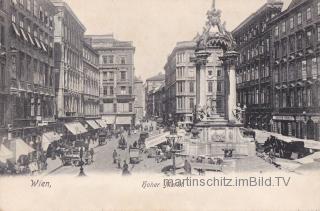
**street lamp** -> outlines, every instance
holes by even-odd
[[[176,162],[175,160],[176,152],[178,152],[181,150],[177,150],[175,146],[176,141],[180,141],[181,140],[181,136],[177,135],[175,128],[174,127],[174,130],[172,126],[171,131],[169,136],[166,136],[167,141],[171,143],[172,143],[171,151],[172,155],[173,165],[173,175],[175,175],[176,171]]]
[[[80,171],[79,176],[86,176],[84,172],[83,164],[84,166],[83,157],[83,147],[81,147],[80,150]]]
[[[81,145],[80,150],[80,164],[79,162],[80,167],[80,171],[78,176],[86,176],[84,172],[83,164],[84,166],[83,157],[83,148]],[[75,128],[77,132],[76,139],[76,141],[78,137],[77,137],[79,129],[80,128],[76,127]]]

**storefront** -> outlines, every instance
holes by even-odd
[[[320,117],[316,116],[312,117],[306,115],[303,115],[299,116],[274,116],[273,119],[273,132],[275,132],[283,135],[290,136],[303,139],[318,140],[319,140],[320,134],[320,126],[319,128],[320,122]]]
[[[116,125],[117,129],[122,128],[126,130],[129,130],[131,127],[132,121],[132,117],[130,116],[117,116],[116,121]]]
[[[115,126],[116,116],[114,115],[109,115],[107,116],[102,116],[102,120],[104,120],[108,126],[107,126],[109,130],[114,129],[115,129],[114,126]]]

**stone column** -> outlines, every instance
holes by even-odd
[[[200,52],[196,52],[196,57],[190,60],[196,63],[196,103],[197,107],[206,105],[206,69],[207,59],[209,56],[211,54],[205,51],[198,51]]]
[[[236,122],[237,120],[233,113],[237,105],[236,104],[236,71],[235,66],[236,68],[236,62],[239,54],[237,52],[233,51],[228,51],[230,52],[226,52],[222,59],[224,60],[225,66],[227,68],[228,78],[229,89],[227,93],[227,108],[228,120],[231,122]]]

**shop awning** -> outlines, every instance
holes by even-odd
[[[111,125],[115,124],[115,119],[117,118],[113,115],[111,116],[102,116],[102,119],[107,123],[105,124]]]
[[[86,120],[86,121],[90,126],[91,127],[94,129],[97,129],[102,128],[93,120]]]
[[[0,146],[0,162],[6,163],[7,160],[13,158],[13,153],[7,148],[2,144]]]
[[[107,127],[107,123],[103,120],[99,119],[95,121],[100,125],[100,126],[104,128]]]
[[[167,138],[166,137],[170,135],[170,132],[168,132],[155,136],[150,137],[145,140],[145,144],[147,149],[158,145],[167,141]]]
[[[23,38],[27,43],[28,41],[28,39],[23,29],[21,27],[20,30]]]
[[[11,143],[11,149],[14,154],[15,158],[15,161],[17,161],[21,155],[28,155],[30,153],[34,152],[35,150],[23,141],[23,140],[19,138],[14,140]]]
[[[119,125],[131,125],[131,117],[122,117],[120,116],[116,118],[116,124]]]
[[[43,42],[41,40],[40,43],[42,47],[42,48],[46,53],[47,51],[47,50]]]
[[[28,33],[28,37],[31,43],[31,44],[35,46],[35,44],[32,37],[31,37],[30,33]]]
[[[61,139],[61,137],[58,133],[52,132],[47,132],[42,135],[42,146],[43,150],[47,151],[48,147],[52,142],[57,141]]]
[[[16,35],[20,37],[20,33],[16,25],[14,24],[16,23],[12,23],[12,26]]]
[[[79,122],[73,122],[71,123],[65,123],[66,128],[74,135],[77,135],[82,134],[87,132],[86,128]]]
[[[41,49],[41,46],[37,38],[34,38],[36,44],[39,49]]]

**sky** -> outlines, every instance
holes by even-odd
[[[211,8],[212,0],[65,0],[87,29],[86,34],[113,34],[116,39],[123,41],[133,41],[133,45],[136,47],[135,56],[135,75],[145,80],[146,79],[164,71],[164,67],[168,56],[171,53],[177,42],[192,40],[198,32],[201,33],[206,20],[206,12]],[[263,5],[268,0],[216,0],[216,8],[222,10],[222,21],[226,21],[228,30],[231,31],[250,15]],[[284,8],[286,8],[291,1],[289,0],[284,0]]]

